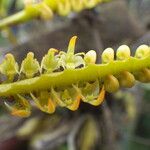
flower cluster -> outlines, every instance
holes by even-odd
[[[121,87],[129,88],[134,86],[136,80],[147,83],[150,82],[150,47],[146,45],[142,45],[137,48],[136,52],[134,57],[130,56],[130,49],[127,45],[123,45],[118,48],[115,56],[114,50],[112,48],[108,48],[104,50],[101,56],[102,64],[95,64],[97,55],[95,51],[91,50],[86,53],[74,53],[75,49],[75,45],[77,37],[75,36],[71,38],[69,43],[67,52],[59,51],[53,48],[49,49],[48,53],[42,59],[41,63],[39,63],[32,52],[29,52],[26,57],[22,62],[20,68],[12,54],[6,54],[5,58],[0,65],[0,76],[3,77],[0,86],[0,96],[4,98],[5,104],[10,111],[12,115],[23,117],[28,117],[31,113],[31,109],[30,98],[34,101],[36,106],[42,111],[50,114],[55,112],[56,107],[60,106],[65,107],[73,111],[77,110],[79,106],[81,100],[92,105],[96,106],[100,105],[103,101],[105,96],[105,91],[110,92],[115,92]],[[13,97],[13,104],[7,100]]]

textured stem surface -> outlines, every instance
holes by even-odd
[[[48,74],[44,74],[38,77],[36,77],[15,82],[6,84],[1,84],[0,87],[0,96],[6,96],[13,95],[21,93],[28,93],[34,91],[51,89],[51,87],[59,87],[68,86],[81,81],[84,82],[90,81],[94,81],[97,79],[102,79],[106,76],[112,74],[112,75],[116,75],[123,71],[127,71],[135,73],[133,72],[139,71],[144,68],[149,68],[150,66],[150,56],[147,57],[143,59],[132,58],[134,57],[132,57],[123,61],[114,61],[107,64],[90,64],[88,67],[76,69],[67,69],[61,72],[52,73]]]

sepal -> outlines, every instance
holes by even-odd
[[[15,104],[11,105],[6,102],[4,102],[6,107],[7,107],[7,108],[11,113],[11,115],[19,117],[29,117],[31,114],[31,108],[30,104],[27,99],[26,99],[22,96],[18,94],[19,95],[15,96]]]
[[[37,93],[36,97],[34,94],[30,93],[31,96],[36,105],[41,111],[51,114],[55,112],[56,106],[55,102],[51,99],[50,94],[50,93],[46,91],[42,91],[38,93]]]

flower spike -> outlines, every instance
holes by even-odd
[[[78,109],[81,101],[88,103],[94,106],[97,106],[101,104],[105,98],[105,92],[109,92],[112,93],[118,91],[120,87],[127,88],[133,87],[137,80],[141,82],[148,83],[150,82],[150,47],[146,45],[139,46],[137,49],[134,57],[130,56],[130,48],[125,45],[119,47],[116,53],[117,57],[115,61],[114,54],[114,50],[111,48],[106,48],[102,54],[102,64],[96,64],[96,51],[91,50],[85,54],[81,52],[81,53],[74,54],[76,39],[78,38],[75,36],[71,38],[69,43],[67,52],[62,52],[57,50],[53,48],[49,49],[48,53],[42,58],[41,64],[34,58],[34,54],[31,52],[28,53],[26,58],[22,62],[21,67],[16,63],[15,59],[12,54],[7,54],[4,60],[0,65],[0,79],[3,73],[4,78],[0,86],[0,97],[14,97],[13,105],[8,104],[10,103],[5,102],[6,107],[10,110],[11,114],[20,117],[28,117],[31,113],[31,106],[28,100],[26,100],[26,96],[32,98],[36,106],[42,111],[50,114],[54,113],[57,107],[65,107],[70,110],[74,111]],[[22,79],[22,74],[24,76]]]

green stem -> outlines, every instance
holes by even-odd
[[[1,29],[7,26],[11,26],[19,23],[22,23],[28,20],[33,19],[28,15],[27,14],[25,10],[22,11],[9,17],[5,18],[1,20],[0,21],[0,29]]]
[[[4,28],[5,27],[15,25],[20,23],[24,23],[25,22],[33,19],[38,17],[40,14],[39,9],[41,6],[40,4],[36,4],[36,5],[27,6],[25,9],[15,14],[5,18],[1,20],[0,21],[0,29]]]
[[[147,57],[143,59],[139,59],[131,57],[131,58],[125,61],[114,61],[108,64],[92,64],[84,68],[68,70],[65,70],[61,72],[46,74],[41,75],[41,76],[23,80],[12,83],[6,84],[1,84],[0,87],[0,96],[8,96],[23,93],[29,93],[33,91],[42,90],[47,90],[52,88],[50,87],[60,87],[67,86],[80,82],[94,81],[97,79],[102,79],[106,76],[111,74],[116,75],[123,71],[128,71],[133,73],[137,71],[139,71],[144,68],[150,68],[150,56],[147,56]]]

